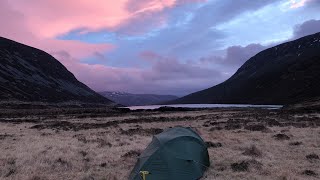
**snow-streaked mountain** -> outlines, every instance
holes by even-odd
[[[173,104],[214,104],[218,103],[237,104],[286,104],[298,102],[307,99],[320,96],[320,33],[311,35],[264,50],[248,60],[233,76],[224,82],[208,89],[191,94],[171,102]]]
[[[75,102],[104,104],[111,104],[113,102],[95,92],[82,83],[77,80],[74,75],[70,72],[58,61],[53,57],[45,52],[10,40],[5,38],[0,37],[0,101],[4,101],[41,102],[49,102],[56,103],[72,101]]]
[[[116,92],[107,91],[103,92],[99,92],[100,94],[109,99],[110,99],[115,102],[126,106],[130,106],[147,105],[157,104],[160,103],[173,100],[178,98],[177,96],[169,95],[165,95],[145,94],[134,94],[122,92]]]

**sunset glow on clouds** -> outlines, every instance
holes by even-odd
[[[289,7],[294,8],[299,8],[304,6],[307,2],[312,1],[310,0],[290,0],[291,6]]]
[[[184,95],[188,93],[212,86],[230,77],[249,57],[271,45],[312,33],[320,31],[320,16],[318,12],[320,5],[319,0],[266,0],[262,1],[240,0],[142,0],[95,0],[91,1],[83,0],[27,0],[0,0],[0,21],[2,25],[0,31],[1,36],[42,49],[54,56],[66,66],[78,79],[97,91],[111,90],[124,91],[135,93],[151,93]]]
[[[29,29],[36,34],[40,36],[49,38],[80,28],[84,28],[84,32],[95,31],[105,28],[115,30],[122,25],[142,14],[152,13],[162,11],[163,9],[172,7],[177,3],[176,0],[150,1],[143,0],[131,2],[127,0],[119,0],[115,1],[111,0],[97,0],[93,1],[83,0],[45,0],[47,1],[39,0],[33,0],[27,1],[18,0],[14,1],[10,1],[10,5],[18,12],[22,12],[25,17],[25,20]]]

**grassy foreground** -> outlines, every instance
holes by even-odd
[[[207,143],[210,156],[211,166],[202,179],[206,180],[219,179],[320,179],[320,113],[314,112],[303,112],[272,110],[246,109],[214,109],[183,111],[170,111],[166,112],[156,111],[121,112],[116,110],[96,109],[64,109],[42,110],[7,110],[1,110],[0,117],[0,179],[22,179],[33,180],[50,179],[54,180],[61,179],[72,179],[89,180],[94,179],[119,180],[126,179],[135,163],[138,156],[151,141],[152,135],[162,132],[163,129],[180,125],[194,128],[203,138]]]

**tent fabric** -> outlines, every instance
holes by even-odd
[[[190,128],[178,127],[170,128],[161,133],[154,136],[151,143],[147,147],[139,157],[137,162],[131,173],[130,172],[129,180],[141,180],[140,171],[147,171],[151,174],[146,175],[146,180],[195,180],[201,178],[204,172],[210,165],[209,157],[206,144],[200,136],[195,131]]]

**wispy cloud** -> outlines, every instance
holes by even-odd
[[[269,43],[275,41],[279,42],[288,39],[303,36],[320,30],[318,25],[320,17],[319,11],[320,1],[316,0],[265,0],[261,1],[245,0],[130,0],[96,0],[92,1],[82,0],[34,0],[22,1],[0,0],[0,21],[2,25],[0,29],[0,35],[44,50],[53,55],[67,67],[77,78],[96,90],[116,90],[140,93],[176,94],[181,95],[212,86],[227,79],[244,62],[253,55],[267,47]],[[282,9],[285,5],[286,11]]]

